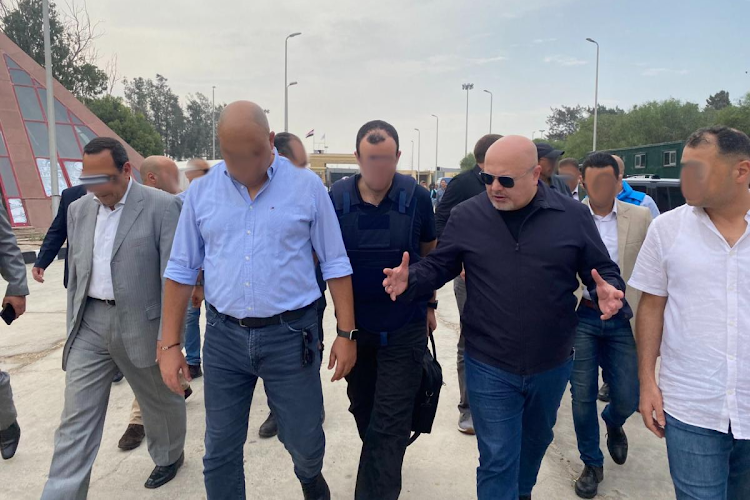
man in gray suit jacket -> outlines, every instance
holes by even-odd
[[[156,358],[161,315],[162,276],[168,260],[181,206],[179,199],[166,193],[142,186],[131,179],[131,167],[123,146],[115,139],[99,137],[84,146],[82,180],[91,192],[71,205],[68,212],[69,272],[67,320],[68,338],[63,351],[63,368],[66,372],[65,402],[48,480],[42,495],[43,499],[86,499],[93,464],[100,444],[112,378],[118,368],[124,374],[141,405],[150,455],[157,465],[146,483],[146,488],[156,488],[173,479],[184,459],[183,451],[186,427],[186,411],[183,397],[171,392],[162,381]]]
[[[25,313],[26,303],[26,296],[29,292],[27,284],[26,269],[23,258],[10,224],[4,207],[0,203],[0,274],[8,283],[5,297],[2,301],[3,308],[9,303],[13,308],[17,317]],[[17,422],[17,416],[10,384],[10,378],[8,374],[0,370],[0,453],[3,459],[9,459],[13,457],[16,451],[20,437],[20,428]]]

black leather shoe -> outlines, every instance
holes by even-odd
[[[322,474],[319,474],[314,483],[306,484],[302,483],[302,487],[304,498],[304,500],[330,500],[331,497],[329,488]]]
[[[262,438],[272,438],[278,434],[278,427],[276,419],[272,412],[271,412],[265,422],[260,426],[259,431],[259,436]]]
[[[160,487],[172,480],[176,476],[177,472],[184,463],[184,451],[173,465],[165,466],[156,466],[145,484],[146,489],[155,489]]]
[[[6,429],[1,431],[0,432],[0,453],[3,459],[7,460],[11,458],[15,455],[20,439],[21,432],[17,420]]]
[[[189,386],[185,389],[184,394],[184,399],[186,400],[193,394],[193,390]]]
[[[200,365],[188,365],[189,371],[189,372],[191,379],[196,379],[202,377],[203,374]]]
[[[607,447],[612,458],[616,464],[621,465],[626,462],[628,453],[628,442],[627,437],[622,427],[613,427],[607,426]]]
[[[116,384],[122,381],[124,377],[123,373],[118,370],[114,376],[113,379],[112,383],[115,384]]]
[[[597,467],[586,465],[585,466],[582,473],[575,483],[575,493],[581,498],[590,499],[596,497],[598,490],[598,484],[602,482],[604,476],[603,471],[603,467]]]
[[[598,400],[607,403],[611,402],[610,401],[610,389],[609,384],[605,383],[603,383],[599,391],[597,396]]]
[[[135,424],[130,424],[119,441],[118,448],[124,451],[129,451],[138,448],[145,437],[145,431],[143,425]]]

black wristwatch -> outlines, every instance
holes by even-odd
[[[436,310],[438,307],[438,301],[437,300],[433,301],[427,302],[427,307]]]
[[[342,330],[337,327],[337,333],[338,337],[347,338],[345,339],[357,341],[358,330],[356,329],[350,331]]]

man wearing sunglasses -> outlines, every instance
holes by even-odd
[[[466,381],[480,453],[480,464],[477,475],[479,500],[514,500],[530,498],[544,454],[552,441],[557,412],[571,372],[577,319],[575,291],[579,288],[579,274],[604,320],[619,314],[632,314],[623,301],[625,287],[616,264],[611,260],[587,207],[567,196],[560,196],[540,180],[541,169],[533,142],[521,136],[505,136],[490,147],[481,177],[486,186],[487,196],[476,196],[454,208],[437,249],[409,269],[409,255],[404,254],[400,267],[385,270],[384,286],[391,299],[410,300],[440,287],[465,269],[468,294],[461,325],[466,341]]]
[[[361,126],[356,138],[356,157],[361,169],[359,174],[333,184],[331,194],[347,251],[353,270],[352,278],[357,336],[357,363],[347,378],[351,412],[355,419],[363,443],[355,493],[356,500],[394,500],[399,497],[402,482],[401,469],[411,429],[414,403],[422,378],[422,361],[427,345],[427,334],[436,328],[434,290],[426,291],[412,303],[393,303],[381,286],[383,268],[397,265],[406,251],[415,261],[426,255],[435,247],[436,239],[434,218],[429,191],[418,186],[414,178],[396,173],[400,155],[398,134],[393,125],[376,119]]]

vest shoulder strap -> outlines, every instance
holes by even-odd
[[[337,212],[342,212],[346,214],[350,213],[352,202],[352,194],[355,190],[355,176],[352,176],[335,182],[331,188],[331,197]]]
[[[390,197],[395,204],[397,204],[399,213],[405,214],[407,210],[411,205],[417,186],[416,180],[412,177],[396,173],[395,175]]]

